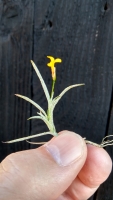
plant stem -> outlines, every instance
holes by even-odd
[[[58,136],[57,135],[54,123],[53,118],[53,104],[52,100],[54,95],[54,89],[56,80],[53,80],[52,78],[52,86],[51,90],[50,101],[49,100],[48,105],[47,114],[48,122],[52,125],[50,129],[49,127],[50,132],[52,132],[54,136]]]
[[[51,95],[50,94],[51,100],[53,98],[54,94],[54,89],[56,80],[52,80],[52,84]]]

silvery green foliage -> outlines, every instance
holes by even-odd
[[[68,91],[72,88],[84,85],[85,84],[77,84],[69,86],[62,91],[57,97],[53,98],[54,92],[54,90],[51,96],[50,95],[46,85],[37,67],[33,61],[31,60],[32,65],[40,81],[46,97],[48,104],[48,109],[47,113],[45,112],[41,106],[29,98],[28,97],[17,94],[14,94],[17,96],[27,101],[33,105],[38,109],[37,116],[30,117],[28,120],[31,119],[39,119],[43,120],[43,121],[47,126],[49,130],[48,132],[41,133],[33,135],[30,136],[17,139],[5,142],[6,143],[10,143],[17,142],[30,139],[33,138],[45,135],[50,134],[54,136],[56,136],[58,135],[55,128],[53,117],[53,112],[55,107],[59,101],[67,91]]]

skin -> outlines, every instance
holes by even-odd
[[[3,160],[0,165],[0,200],[48,200],[86,200],[96,191],[100,184],[104,182],[108,177],[111,171],[112,167],[112,163],[111,159],[106,151],[102,148],[97,147],[90,145],[86,145],[84,141],[81,137],[77,135],[72,132],[67,131],[63,131],[59,133],[60,136],[54,138],[49,142],[47,144],[35,149],[24,151],[18,152],[10,155]],[[62,150],[62,155],[64,154],[66,160],[63,164],[56,161],[48,149],[49,145],[57,143],[58,145],[66,143]],[[79,157],[68,164],[67,163],[70,150],[65,150],[71,147],[74,142],[78,141],[78,137],[81,143],[77,142],[77,149],[81,148],[83,150]]]

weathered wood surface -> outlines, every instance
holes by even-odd
[[[30,114],[30,105],[18,98],[13,95],[17,93],[23,94],[27,96],[31,96],[31,69],[30,60],[32,57],[32,41],[33,35],[32,37],[33,23],[33,11],[34,5],[33,1],[28,0],[22,1],[7,1],[3,0],[5,1],[0,1],[0,58],[0,141],[4,141],[30,134],[30,125],[28,121],[27,123],[27,118]],[[0,144],[0,159],[2,159],[9,154],[16,151],[28,148],[30,146],[26,143],[19,143],[10,145],[4,144]]]
[[[46,99],[39,81],[28,60],[33,59],[37,65],[45,80],[49,89],[51,88],[51,80],[50,69],[46,66],[47,60],[46,56],[51,55],[62,58],[63,62],[57,66],[57,81],[55,91],[56,96],[66,87],[72,84],[79,83],[85,83],[85,86],[73,89],[65,95],[56,107],[54,115],[57,131],[67,129],[78,133],[89,140],[99,143],[105,135],[113,133],[113,127],[111,110],[113,80],[113,8],[113,4],[112,0],[107,1],[103,0],[83,0],[85,1],[74,0],[70,1],[66,0],[36,0],[32,1],[28,0],[8,1],[0,1],[1,16],[0,21],[0,140],[8,140],[26,135],[38,133],[46,130],[45,125],[40,121],[33,120],[29,122],[26,121],[27,117],[36,114],[37,110],[24,101],[14,97],[13,93],[19,93],[30,97],[38,103],[44,108],[47,109]],[[95,196],[90,198],[90,200],[113,199],[112,173],[110,178],[102,185]],[[30,147],[27,143],[22,142],[10,145],[0,144],[0,157],[1,159],[10,153]],[[112,147],[106,149],[110,152],[111,157],[113,157]],[[38,137],[38,141],[50,139],[48,136],[42,139]],[[35,148],[31,144],[30,148]]]

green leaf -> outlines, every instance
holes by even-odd
[[[60,94],[61,95],[59,95],[53,99],[53,107],[55,107],[58,102],[66,92],[75,87],[86,85],[83,83],[81,84],[76,84],[69,86],[63,90]]]
[[[39,71],[37,67],[33,61],[31,60],[32,65],[40,81],[43,88],[45,94],[48,102],[49,102],[50,97],[49,92],[45,83],[42,77],[42,76]]]
[[[52,126],[46,118],[42,116],[42,117],[37,116],[33,116],[33,117],[28,118],[28,120],[33,119],[40,119],[44,121],[44,122],[47,126],[50,131],[52,128]]]
[[[46,116],[47,116],[44,110],[36,103],[27,97],[22,95],[16,94],[15,95],[27,101],[33,105],[37,108]]]
[[[10,141],[2,142],[5,143],[12,143],[26,140],[37,137],[49,134],[52,135],[53,135],[53,134],[49,132],[46,132],[38,134],[25,137],[17,139],[15,139]]]

